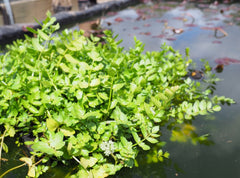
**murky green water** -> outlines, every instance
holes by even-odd
[[[230,62],[229,65],[225,65],[223,71],[215,74],[223,80],[217,83],[215,94],[222,95],[235,99],[237,104],[230,106],[223,106],[222,110],[211,117],[198,117],[192,124],[196,127],[196,131],[199,135],[206,134],[210,134],[209,140],[213,143],[209,145],[200,144],[194,145],[189,142],[185,143],[170,142],[170,131],[163,130],[162,140],[169,140],[163,148],[171,154],[170,159],[162,163],[151,163],[145,154],[140,154],[138,161],[139,166],[132,169],[124,169],[118,173],[115,177],[131,178],[172,178],[176,177],[187,178],[236,178],[240,177],[240,140],[238,137],[240,134],[240,111],[239,107],[240,95],[240,86],[239,82],[240,70],[240,64],[236,62],[240,57],[240,4],[220,4],[216,6],[209,6],[209,4],[191,3],[186,4],[174,3],[149,3],[130,8],[108,16],[101,21],[104,28],[109,28],[119,35],[118,39],[123,39],[122,45],[127,49],[133,45],[133,36],[135,36],[144,43],[146,51],[160,50],[161,44],[165,43],[184,53],[186,47],[190,47],[190,55],[192,59],[198,63],[201,58],[207,59],[213,68],[217,65],[215,60],[222,57],[223,63],[226,58],[236,59],[235,62]],[[63,177],[65,170],[61,168],[50,172],[42,177]],[[15,171],[5,177],[23,177],[26,175],[27,167]],[[14,167],[19,164],[17,156],[14,162],[3,162],[3,169]],[[14,153],[23,154],[18,148]],[[9,156],[10,159],[15,156],[14,154]]]

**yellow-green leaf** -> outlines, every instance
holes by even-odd
[[[68,62],[75,64],[78,64],[79,62],[79,61],[69,54],[67,54],[66,53],[65,58]]]
[[[93,157],[91,157],[88,159],[84,158],[83,156],[80,160],[82,166],[86,169],[88,167],[93,167],[97,162],[99,160]]]
[[[35,177],[35,165],[34,165],[30,167],[29,166],[28,175],[30,177]]]
[[[75,134],[75,130],[74,130],[71,128],[64,126],[60,128],[60,130],[64,135],[65,136],[71,136]]]
[[[54,131],[59,127],[59,123],[55,120],[51,118],[49,118],[46,120],[47,126],[47,127],[50,131]]]
[[[19,159],[21,161],[27,163],[27,164],[29,167],[32,166],[32,162],[31,158],[25,157],[23,157]]]
[[[90,84],[91,87],[94,87],[99,85],[100,83],[100,79],[96,78],[98,79],[93,79]]]
[[[67,65],[63,63],[59,63],[61,64],[59,65],[62,70],[67,73],[69,73],[70,70],[68,66],[67,68]]]
[[[47,34],[42,31],[38,29],[37,32],[38,30],[38,35],[43,39],[47,41],[49,40],[49,36]]]

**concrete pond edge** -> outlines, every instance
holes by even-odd
[[[95,5],[91,7],[84,11],[76,11],[62,12],[52,15],[57,18],[56,23],[57,23],[61,24],[59,25],[64,28],[64,27],[72,25],[76,23],[78,23],[86,21],[92,18],[106,14],[108,12],[113,11],[117,11],[126,8],[126,7],[135,5],[141,2],[139,1],[141,0],[120,0],[116,1],[112,1],[100,4]],[[8,25],[0,27],[0,45],[3,46],[12,42],[18,39],[23,39],[25,34],[31,36],[32,34],[26,30],[27,25],[28,26],[35,29],[41,28],[40,24],[34,23],[27,23],[23,24],[20,24]]]

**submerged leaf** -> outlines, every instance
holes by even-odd
[[[215,59],[215,62],[218,64],[228,65],[231,64],[240,64],[240,60],[226,57],[222,58],[219,58]]]

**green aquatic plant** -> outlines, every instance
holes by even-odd
[[[188,49],[185,58],[171,47],[166,45],[162,46],[160,51],[156,51],[143,53],[144,45],[135,38],[135,47],[125,51],[110,31],[105,31],[105,35],[102,39],[93,36],[89,38],[83,37],[83,31],[73,31],[65,30],[57,34],[53,33],[60,28],[58,24],[54,24],[55,20],[49,13],[47,19],[43,21],[42,28],[37,30],[27,28],[36,35],[32,38],[28,37],[24,40],[18,40],[11,45],[7,45],[7,52],[0,57],[0,123],[1,143],[0,152],[9,150],[3,138],[13,137],[18,145],[24,144],[30,146],[29,157],[23,157],[19,159],[29,166],[28,177],[37,177],[52,167],[60,164],[73,167],[67,176],[72,177],[106,177],[115,173],[124,167],[133,167],[139,150],[151,150],[151,145],[164,143],[160,139],[162,126],[173,125],[194,119],[198,115],[205,115],[221,109],[220,102],[234,103],[231,99],[217,96],[211,97],[211,89],[199,82],[188,77],[188,67],[192,62],[188,55]],[[162,150],[157,151],[159,161],[169,157],[168,152]],[[205,64],[205,73],[211,73],[209,65]],[[217,80],[211,78],[212,83]],[[104,44],[98,42],[104,40]]]

